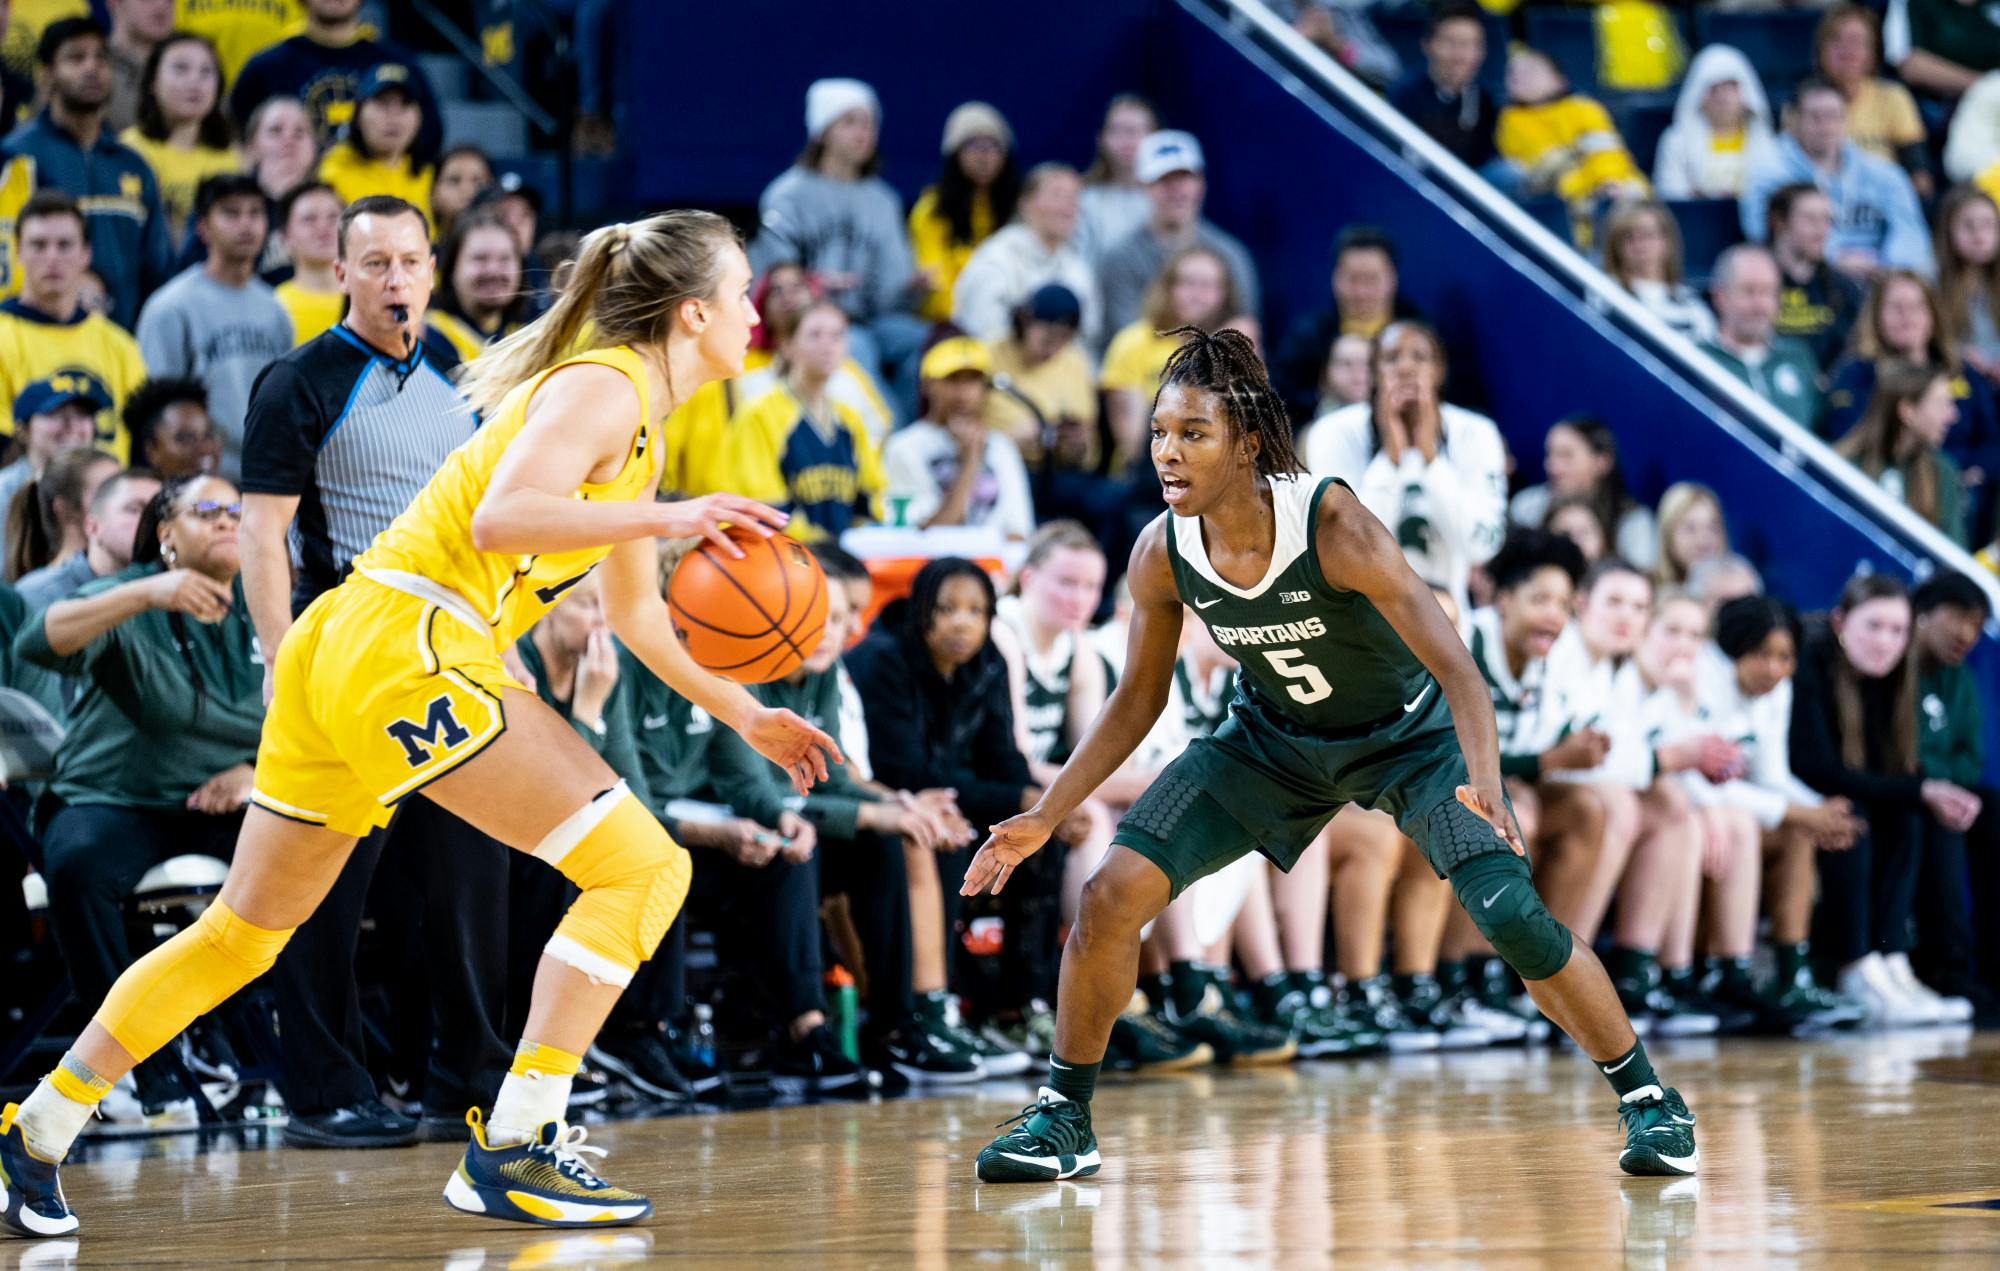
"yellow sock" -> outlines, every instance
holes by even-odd
[[[72,1101],[92,1106],[100,1103],[113,1085],[70,1055],[66,1055],[58,1067],[48,1074],[48,1080],[56,1091]]]
[[[495,1148],[532,1141],[547,1123],[564,1121],[573,1076],[580,1068],[581,1056],[557,1048],[524,1039],[517,1049],[514,1061],[497,1097],[486,1133],[489,1145]]]
[[[557,1076],[572,1076],[580,1069],[581,1057],[555,1047],[524,1039],[519,1045],[510,1070],[511,1074],[525,1076],[531,1073],[545,1073]]]

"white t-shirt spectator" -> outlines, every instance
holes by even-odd
[[[903,524],[918,526],[936,514],[958,473],[960,446],[948,428],[927,420],[918,420],[890,435],[883,456],[886,485],[883,500],[893,520],[900,505]],[[1002,539],[1026,539],[1034,530],[1034,513],[1028,473],[1017,446],[1005,434],[989,430],[985,439],[982,470],[974,480],[963,523],[969,527],[994,529]]]
[[[1010,336],[1012,311],[1043,285],[1058,282],[1076,295],[1082,313],[1081,333],[1086,342],[1095,343],[1101,328],[1102,312],[1094,271],[1072,241],[1050,251],[1026,224],[1015,223],[998,230],[974,251],[954,283],[952,321],[970,336],[992,345]]]
[[[1428,464],[1414,447],[1406,449],[1399,462],[1392,462],[1376,441],[1371,404],[1361,403],[1339,409],[1317,421],[1307,435],[1302,459],[1314,477],[1339,477],[1351,485],[1362,503],[1395,535],[1413,569],[1427,582],[1450,592],[1463,612],[1468,609],[1467,584],[1471,569],[1488,561],[1498,549],[1506,530],[1506,453],[1497,427],[1488,417],[1447,403],[1440,404],[1443,439],[1435,459]]]
[[[1710,643],[1702,649],[1697,666],[1697,696],[1711,731],[1743,747],[1747,771],[1743,777],[1716,788],[1724,801],[1750,810],[1764,829],[1777,829],[1791,805],[1818,807],[1823,797],[1795,776],[1789,765],[1789,737],[1794,683],[1786,678],[1772,691],[1757,699],[1744,696],[1737,678],[1735,666],[1719,648]]]

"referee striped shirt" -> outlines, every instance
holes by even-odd
[[[409,356],[398,359],[372,347],[342,322],[279,359],[264,370],[253,387],[244,440],[242,489],[247,493],[294,496],[301,500],[289,535],[295,573],[294,614],[341,581],[353,561],[420,491],[451,451],[471,437],[476,420],[448,376],[458,362],[444,341],[419,342]]]

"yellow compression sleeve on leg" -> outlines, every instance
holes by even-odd
[[[270,968],[295,929],[270,930],[245,922],[218,898],[195,923],[137,961],[120,976],[94,1017],[135,1060],[148,1058],[200,1016],[217,1006]]]
[[[625,987],[640,964],[650,957],[681,908],[691,880],[691,859],[622,781],[557,826],[533,852],[583,888],[546,947],[545,953],[602,983]]]

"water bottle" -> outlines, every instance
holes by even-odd
[[[718,1068],[717,1057],[716,1032],[713,1021],[713,1007],[707,1003],[698,1003],[693,1007],[694,1025],[692,1043],[695,1056],[710,1069]]]
[[[825,983],[830,1027],[842,1053],[851,1061],[858,1062],[858,1000],[854,976],[843,966],[835,964],[826,972]]]

